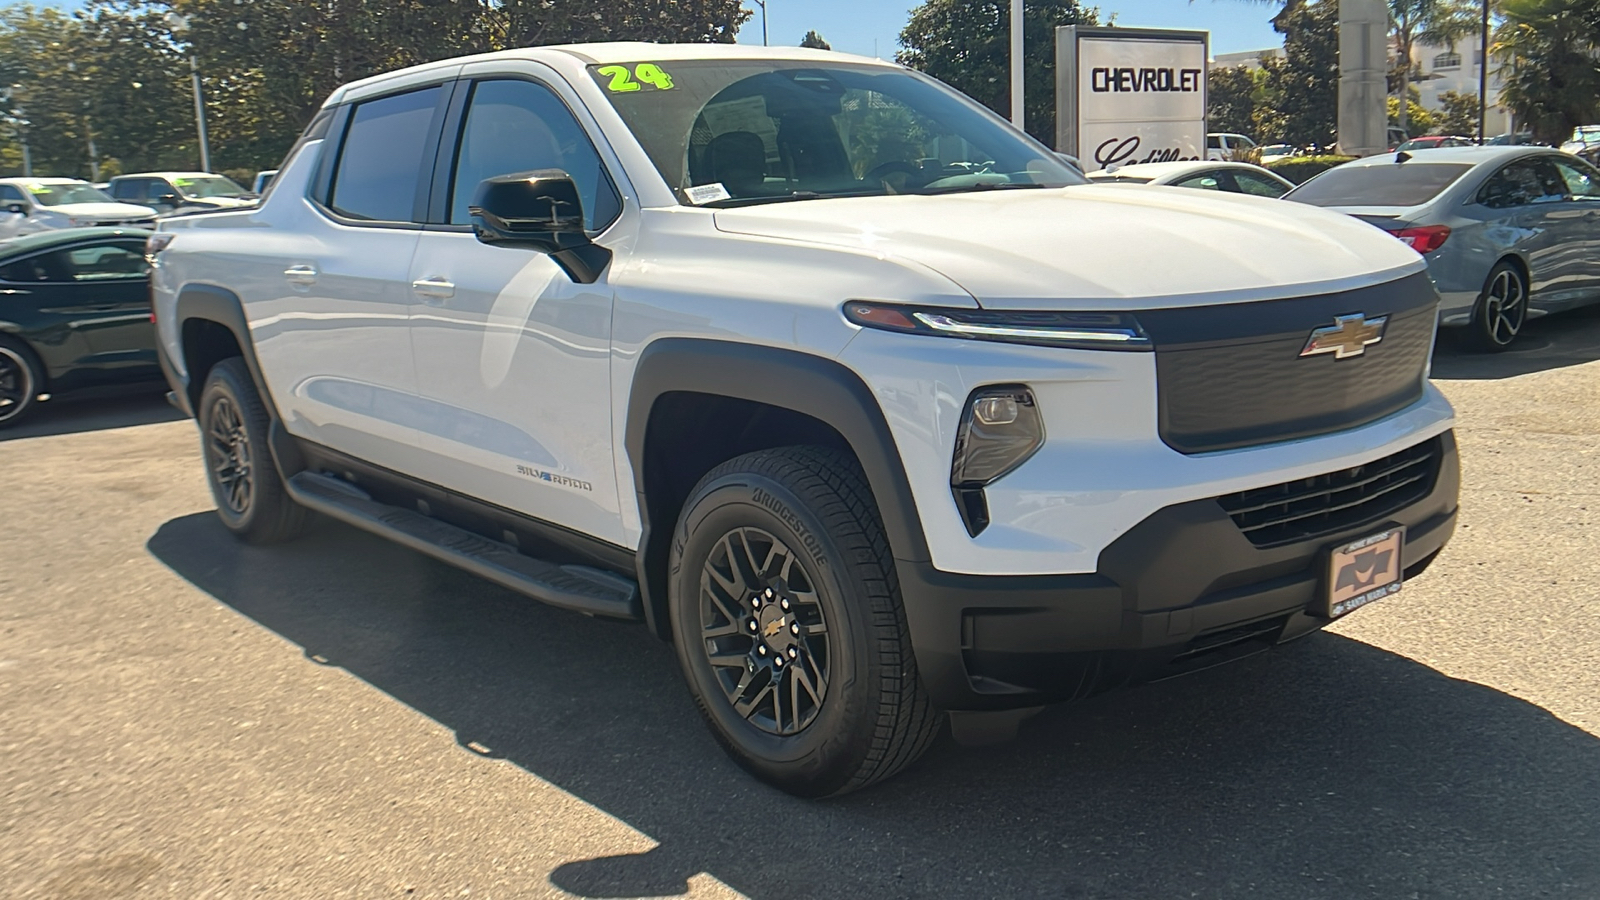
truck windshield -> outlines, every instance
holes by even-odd
[[[186,198],[205,198],[216,197],[231,198],[244,196],[246,192],[241,186],[224,176],[182,176],[173,178],[173,183]]]
[[[107,203],[116,202],[109,196],[87,183],[32,183],[24,186],[36,203],[45,206],[56,206],[66,204],[95,203]]]
[[[1411,207],[1427,203],[1473,167],[1467,164],[1420,163],[1414,161],[1389,165],[1339,166],[1328,170],[1286,195],[1285,199],[1323,207],[1365,206]]]
[[[907,70],[874,65],[822,64],[806,61],[699,61],[590,66],[592,75],[682,203],[727,206],[828,197],[934,193],[1083,184],[1086,180],[1046,149],[943,85]]]

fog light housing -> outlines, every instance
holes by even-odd
[[[989,519],[983,488],[1016,468],[1033,455],[1044,443],[1044,427],[1035,398],[1030,389],[1021,385],[1003,385],[980,388],[972,393],[966,404],[958,427],[951,473],[951,486],[960,513],[970,535],[975,536],[987,527]]]

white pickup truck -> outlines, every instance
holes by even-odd
[[[937,81],[890,63],[820,51],[724,45],[610,44],[532,48],[429,64],[340,87],[305,131],[259,208],[165,221],[151,241],[155,311],[174,401],[196,416],[222,523],[249,542],[296,537],[308,508],[390,538],[536,599],[588,614],[640,621],[676,646],[689,687],[717,739],[750,772],[793,793],[820,797],[864,787],[912,763],[948,720],[960,740],[1002,739],[1039,706],[1208,665],[1301,636],[1395,589],[1430,563],[1454,530],[1459,483],[1450,404],[1426,380],[1438,300],[1416,252],[1358,220],[1297,204],[1176,189],[1097,186],[998,117]]]

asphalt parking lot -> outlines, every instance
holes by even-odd
[[[889,784],[832,802],[800,802],[754,783],[724,758],[698,720],[669,649],[641,630],[545,608],[382,541],[328,522],[299,543],[264,550],[237,545],[212,518],[193,428],[154,397],[54,406],[0,440],[0,896],[107,900],[123,897],[694,897],[1455,898],[1600,898],[1600,310],[1532,323],[1525,348],[1493,358],[1441,349],[1433,373],[1459,408],[1464,487],[1461,531],[1425,577],[1323,633],[1232,666],[1044,712],[1005,748],[969,751],[943,739],[920,765]]]

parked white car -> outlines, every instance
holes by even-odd
[[[310,508],[475,573],[521,595],[596,616],[641,622],[675,645],[689,691],[718,741],[747,771],[796,795],[828,796],[873,784],[914,761],[948,720],[961,741],[1001,738],[1041,705],[1220,663],[1308,633],[1394,590],[1429,564],[1454,531],[1459,483],[1450,404],[1426,378],[1438,300],[1419,255],[1381,231],[1337,212],[1212,193],[1094,186],[1044,146],[951,87],[892,63],[816,50],[725,44],[621,43],[527,48],[424,65],[340,87],[317,113],[259,208],[163,220],[150,240],[154,308],[174,401],[196,415],[220,523],[247,542],[293,539]]]
[[[149,207],[117,202],[86,181],[64,178],[0,178],[0,239],[54,229],[99,226],[130,227],[151,227],[154,223],[157,212]]]
[[[1257,145],[1254,140],[1245,135],[1232,133],[1208,133],[1207,138],[1206,160],[1229,160],[1234,159],[1236,154],[1254,149]]]
[[[1294,187],[1292,183],[1262,167],[1246,163],[1213,161],[1183,161],[1177,162],[1144,164],[1116,167],[1087,174],[1089,179],[1098,183],[1109,183],[1165,185],[1273,198],[1279,198]]]
[[[122,175],[110,180],[109,193],[118,200],[148,205],[162,215],[180,214],[254,206],[258,197],[225,176],[201,172],[150,172]]]

